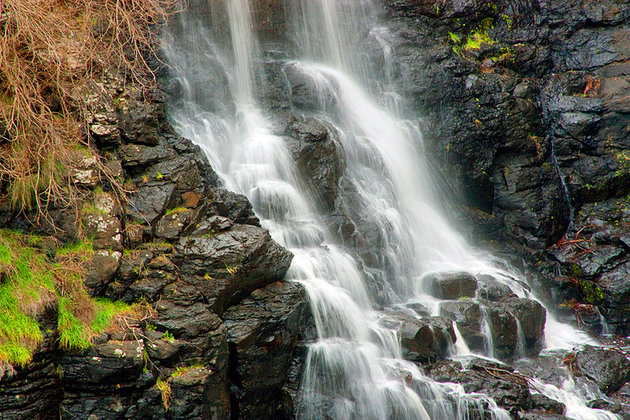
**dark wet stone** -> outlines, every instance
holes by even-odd
[[[337,142],[333,128],[311,117],[310,119],[294,119],[287,125],[286,134],[292,136],[287,138],[287,144],[295,160],[297,169],[306,183],[315,193],[318,201],[327,209],[332,209],[339,189],[339,180],[345,169],[345,159],[342,147]]]
[[[479,304],[468,299],[467,301],[445,302],[440,302],[440,316],[456,322],[459,330],[469,348],[473,351],[484,351],[486,346],[486,340],[485,335],[481,332],[482,316],[481,310]]]
[[[387,328],[395,328],[400,332],[403,357],[408,360],[417,361],[432,361],[446,357],[450,345],[455,342],[455,334],[453,330],[451,322],[440,317],[432,317],[419,319],[402,313],[388,312],[381,321]]]
[[[310,312],[304,287],[296,283],[278,282],[257,290],[239,304],[228,309],[224,314],[225,324],[227,329],[231,361],[230,379],[237,390],[233,390],[233,398],[237,401],[239,416],[243,418],[274,418],[283,398],[282,387],[286,383],[293,354],[299,335],[299,331],[303,330],[307,322]]]
[[[182,238],[176,247],[174,260],[180,267],[182,273],[196,276],[198,289],[207,299],[222,308],[226,305],[233,304],[252,291],[275,281],[281,280],[288,269],[292,259],[292,254],[272,240],[269,234],[266,230],[250,225],[237,225],[231,229],[208,237],[194,237]]]
[[[430,284],[430,290],[432,295],[440,299],[456,299],[466,297],[472,298],[476,296],[477,280],[471,274],[464,272],[453,272],[451,273],[432,273],[425,276],[423,281]]]
[[[607,350],[602,348],[586,345],[584,349],[576,353],[575,362],[575,366],[586,376],[596,382],[602,392],[608,395],[613,393],[630,380],[630,362],[624,354],[617,350],[613,349]]]

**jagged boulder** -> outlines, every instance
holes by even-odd
[[[231,229],[209,236],[181,238],[175,249],[174,261],[180,266],[180,273],[189,276],[201,294],[218,310],[237,302],[249,293],[268,284],[282,279],[288,269],[292,259],[292,254],[272,240],[268,232],[261,228],[249,225],[237,225]]]
[[[239,304],[228,309],[224,314],[225,325],[227,329],[230,352],[230,379],[237,390],[233,390],[233,396],[237,402],[235,408],[239,418],[274,418],[283,398],[282,389],[286,379],[300,332],[308,322],[310,311],[303,286],[296,283],[276,282],[254,292]]]
[[[483,352],[488,344],[485,335],[481,332],[482,316],[481,308],[478,303],[468,300],[466,301],[455,301],[441,302],[439,312],[440,316],[455,322],[462,336],[469,348],[473,351]]]
[[[314,192],[320,204],[326,209],[332,209],[339,189],[339,180],[345,169],[345,162],[343,150],[335,137],[334,128],[314,118],[303,119],[291,118],[285,129],[286,141],[296,163],[296,167],[306,183]]]

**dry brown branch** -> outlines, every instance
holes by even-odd
[[[472,370],[477,370],[482,371],[498,379],[506,380],[517,383],[524,386],[528,386],[530,384],[531,378],[528,377],[522,374],[499,368],[483,366],[475,364],[471,365]]]
[[[153,70],[147,60],[157,44],[152,27],[163,22],[177,4],[177,0],[88,0],[79,2],[67,0],[5,0],[0,3],[0,200],[9,202],[15,210],[25,213],[33,211],[37,218],[45,217],[50,206],[72,205],[75,199],[70,174],[72,151],[88,145],[84,88],[91,82],[98,82],[107,74],[119,74],[137,86],[150,86],[153,82]]]

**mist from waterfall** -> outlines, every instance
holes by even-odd
[[[310,188],[301,176],[282,136],[277,134],[275,116],[259,103],[261,52],[252,23],[253,10],[249,0],[216,0],[182,13],[166,38],[166,53],[181,88],[178,101],[170,107],[170,117],[179,133],[202,147],[227,188],[247,196],[262,224],[280,244],[288,248],[295,256],[286,279],[302,283],[308,292],[318,337],[309,347],[300,388],[298,418],[371,419],[481,419],[486,412],[496,419],[509,419],[510,415],[487,396],[465,393],[462,385],[436,382],[425,376],[417,365],[402,358],[399,334],[387,310],[411,302],[421,303],[437,316],[441,300],[431,296],[425,283],[427,275],[438,272],[465,271],[477,276],[487,275],[510,287],[519,297],[535,298],[522,281],[504,264],[470,247],[449,223],[436,203],[441,199],[426,160],[419,124],[403,115],[404,103],[394,90],[391,78],[392,54],[388,31],[378,23],[373,0],[285,0],[284,5],[295,51],[282,65],[309,82],[314,105],[307,113],[332,127],[344,152],[346,164],[344,175],[345,191],[352,191],[354,201],[347,217],[358,226],[370,226],[378,239],[379,251],[369,262],[350,246],[330,226]],[[548,347],[569,347],[589,340],[585,335],[547,316]],[[572,411],[577,419],[617,418],[600,410],[591,410],[582,403]],[[360,47],[367,37],[379,47],[383,65],[376,72],[370,56]],[[456,327],[457,340],[453,348],[454,355],[471,352]],[[494,356],[489,324],[485,335],[490,346],[485,356]],[[562,395],[569,403],[575,394]],[[564,391],[547,389],[547,394]]]

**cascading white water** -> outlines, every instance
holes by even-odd
[[[437,383],[426,377],[415,364],[402,359],[399,339],[395,329],[386,328],[380,307],[410,301],[420,302],[437,314],[439,301],[428,295],[422,278],[429,272],[456,270],[489,274],[508,285],[520,296],[531,296],[512,275],[475,251],[452,229],[435,205],[437,198],[423,154],[422,139],[418,125],[400,116],[398,99],[388,78],[391,52],[386,29],[375,24],[372,0],[285,0],[292,31],[302,53],[286,64],[309,80],[320,107],[311,113],[335,127],[344,150],[347,167],[344,176],[357,195],[357,207],[349,217],[361,218],[377,229],[382,251],[372,266],[374,279],[388,292],[377,304],[361,268],[364,264],[354,251],[342,246],[318,213],[316,202],[301,180],[283,138],[273,134],[273,122],[256,101],[258,43],[252,31],[250,0],[215,0],[209,6],[228,16],[230,48],[220,46],[221,33],[191,16],[182,16],[183,27],[172,33],[166,52],[183,87],[179,103],[170,110],[171,118],[180,134],[193,140],[207,152],[209,160],[228,188],[245,194],[274,239],[291,250],[295,256],[287,278],[301,282],[308,291],[319,339],[309,347],[301,388],[300,418],[371,419],[467,419],[487,413],[498,419],[510,418],[489,397],[465,393],[461,385]],[[358,45],[370,35],[382,49],[386,67],[381,78],[372,73],[369,60]],[[585,337],[549,317],[546,331],[559,330],[574,340],[560,344],[568,346],[583,341]],[[203,89],[231,106],[211,106],[197,90]],[[470,352],[458,329],[456,351]],[[384,95],[380,104],[373,98],[374,92]]]

